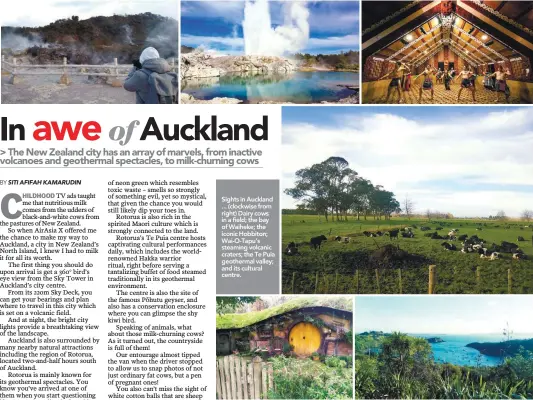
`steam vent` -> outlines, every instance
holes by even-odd
[[[364,103],[395,103],[398,99],[393,96],[387,100],[387,94],[398,60],[407,66],[413,79],[410,85],[405,86],[402,77],[403,101],[407,103],[428,102],[439,104],[452,104],[472,101],[469,87],[465,89],[459,101],[462,75],[451,81],[451,87],[447,90],[443,79],[439,79],[438,71],[456,70],[455,78],[463,69],[470,69],[477,103],[533,103],[533,85],[531,69],[531,62],[533,55],[533,3],[528,1],[484,1],[480,0],[466,1],[390,1],[382,2],[362,1],[362,22],[363,80],[362,95]],[[434,68],[434,99],[430,101],[428,86],[424,91],[423,101],[419,101],[419,91],[425,80],[424,74],[415,81],[416,76],[430,67]],[[507,96],[498,96],[496,78],[489,76],[500,69],[506,72]]]

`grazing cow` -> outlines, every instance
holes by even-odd
[[[501,258],[501,254],[498,252],[493,252],[490,257],[491,260],[493,260]]]
[[[501,246],[498,245],[494,243],[492,243],[490,247],[490,250],[494,252],[501,252],[502,250]]]
[[[341,241],[341,237],[340,236],[336,236],[334,240],[337,241],[341,242],[339,241]]]
[[[519,248],[517,244],[512,243],[504,241],[502,241],[501,244],[501,252],[508,253],[512,253],[517,252],[518,247]]]
[[[520,236],[518,236],[517,241],[521,242],[519,241],[525,241],[524,237]]]
[[[441,240],[446,239],[446,238],[439,235],[435,232],[433,232],[431,236],[431,239]]]
[[[446,242],[444,242],[440,245],[444,247],[444,250],[453,251],[457,250],[456,246],[454,244],[450,244]]]
[[[371,237],[371,232],[365,231],[364,230],[363,235],[367,237]]]
[[[459,241],[465,241],[468,237],[468,235],[464,234],[462,236],[461,234],[458,238]]]
[[[321,235],[316,237],[311,238],[310,243],[310,244],[315,250],[321,248],[321,244],[323,241],[327,241],[327,237],[325,235]]]
[[[440,226],[438,227],[436,227],[435,230],[438,230],[436,231],[441,230],[444,228]]]
[[[402,237],[407,238],[414,238],[415,234],[414,236],[413,232],[409,231],[407,232],[403,232],[401,233]]]
[[[520,251],[521,252],[513,253],[512,258],[516,260],[523,260],[527,259],[527,255]]]
[[[398,239],[399,229],[396,229],[389,231],[389,237],[391,241],[394,238]]]
[[[470,246],[463,245],[462,249],[461,250],[462,253],[470,253],[474,251],[474,249]]]
[[[379,231],[377,231],[376,234],[376,236],[380,237],[383,236],[383,232]]]
[[[350,241],[350,237],[344,237],[342,238],[344,243],[349,243]]]
[[[493,252],[487,248],[483,248],[478,251],[481,255],[482,252],[486,257],[491,256],[491,255]]]
[[[431,230],[431,228],[426,226],[424,226],[419,229],[422,231],[426,231]]]
[[[299,254],[298,246],[294,243],[296,242],[290,242],[287,246],[285,252],[287,255],[292,256]]]

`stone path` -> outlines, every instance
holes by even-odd
[[[135,93],[128,92],[122,88],[116,88],[109,85],[88,83],[87,77],[72,77],[73,83],[68,86],[58,84],[59,76],[24,76],[20,77],[20,82],[15,85],[9,83],[9,76],[2,74],[1,81],[1,104],[135,104]]]

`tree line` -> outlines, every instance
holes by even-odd
[[[302,66],[306,67],[323,66],[341,70],[345,69],[354,70],[358,70],[359,64],[359,52],[350,50],[346,52],[341,52],[338,54],[322,54],[312,55],[308,53],[303,54],[299,53],[294,54],[294,58],[302,62]]]
[[[366,220],[369,216],[375,219],[390,219],[392,214],[401,211],[400,204],[396,199],[394,193],[386,190],[380,185],[375,185],[369,180],[359,176],[357,172],[350,168],[348,161],[341,157],[330,157],[324,161],[299,170],[295,173],[296,179],[294,187],[286,189],[284,193],[301,202],[297,207],[302,210],[311,210],[319,215],[323,215],[327,219],[346,220],[351,212],[358,221],[362,217]]]

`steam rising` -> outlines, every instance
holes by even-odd
[[[31,47],[49,47],[48,44],[44,43],[40,35],[35,33],[33,33],[28,37],[17,34],[12,33],[2,34],[1,48],[6,49],[11,49],[12,51],[19,52]]]
[[[133,30],[132,30],[131,26],[127,25],[123,25],[122,28],[123,31],[125,44],[130,45],[134,45],[134,43],[132,37]]]
[[[301,1],[286,1],[283,7],[284,15],[284,24],[273,29],[272,25],[269,7],[268,0],[257,0],[254,2],[250,0],[246,0],[244,12],[244,19],[242,24],[245,46],[245,53],[248,55],[258,55],[281,56],[288,53],[298,52],[305,47],[309,39],[309,11],[305,2]]]
[[[174,21],[167,22],[158,24],[148,35],[145,42],[145,47],[155,47],[163,58],[178,56],[178,40],[179,34],[178,23]]]

